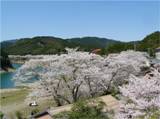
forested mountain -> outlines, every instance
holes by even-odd
[[[63,51],[65,44],[66,41],[63,40],[59,38],[51,37],[33,37],[35,38],[30,38],[18,39],[15,43],[11,44],[6,47],[3,46],[3,42],[2,41],[2,45],[1,45],[5,51],[9,54],[15,55],[19,55],[34,54],[52,54]],[[7,42],[10,43],[10,41]]]
[[[160,45],[160,32],[158,31],[156,32],[155,32],[146,36],[145,38],[140,41],[130,42],[124,42],[116,41],[111,39],[94,37],[89,37],[75,38],[65,39],[47,36],[41,36],[30,38],[26,38],[14,40],[7,41],[1,42],[1,46],[5,52],[9,53],[7,54],[18,55],[22,55],[31,54],[35,55],[40,54],[55,54],[65,52],[65,47],[69,47],[73,48],[75,47],[79,47],[80,50],[89,51],[89,52],[93,50],[94,49],[99,48],[103,50],[101,50],[101,54],[103,54],[114,53],[130,49],[133,49],[141,51],[147,51],[152,55],[154,55],[155,48],[159,47]]]
[[[111,39],[102,38],[94,37],[82,37],[84,38],[79,38],[65,39],[72,45],[77,46],[81,46],[81,47],[86,49],[87,50],[93,49],[96,48],[103,48],[108,47],[106,46],[119,42]]]
[[[75,38],[69,39],[65,39],[53,37],[47,36],[40,36],[42,37],[37,37],[29,38],[17,39],[13,44],[12,40],[10,41],[6,41],[1,43],[1,47],[9,54],[15,55],[19,55],[34,54],[32,55],[41,54],[54,54],[62,52],[65,52],[65,47],[72,47],[70,48],[79,47],[80,49],[81,50],[90,51],[97,48],[105,48],[109,45],[113,43],[119,42],[117,41],[104,38],[92,37]]]
[[[150,54],[150,55],[154,56],[155,50],[156,48],[160,47],[160,32],[158,31],[155,32],[148,35],[143,39],[141,41],[131,42],[123,43],[125,42],[116,43],[109,46],[106,50],[108,53],[114,53],[119,52],[130,49],[134,49],[135,50],[149,52]]]
[[[13,68],[8,56],[1,48],[0,56],[0,60],[1,64],[0,63],[0,68],[7,71],[9,67],[10,68]]]
[[[155,32],[147,36],[142,40],[138,46],[138,49],[141,50],[145,51],[146,50],[149,48],[149,49],[153,49],[154,50],[156,48],[160,46],[160,32],[158,31],[156,32]]]
[[[8,40],[10,41],[5,41],[1,42],[0,46],[1,44],[1,48],[3,48],[4,46],[4,48],[9,46],[15,43],[17,40]]]

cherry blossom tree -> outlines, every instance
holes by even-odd
[[[106,85],[109,86],[109,90],[113,91],[111,90],[119,91],[119,86],[122,85],[127,82],[128,77],[129,79],[130,74],[136,75],[137,76],[144,75],[145,72],[149,70],[150,64],[148,58],[147,59],[148,55],[146,53],[142,52],[137,52],[130,50],[128,51],[124,51],[118,54],[108,54],[110,55],[106,58],[105,59],[105,68],[106,74],[110,75],[111,80],[110,81],[110,85]]]
[[[139,78],[133,75],[131,75],[128,81],[130,82],[128,84],[121,87],[120,86],[120,91],[125,98],[124,99],[122,102],[122,104],[119,111],[120,111],[116,116],[117,119],[134,119],[140,116],[144,116],[146,118],[144,119],[149,119],[156,111],[160,111],[160,74],[157,70],[153,69],[155,70],[151,69],[154,70],[143,77]]]
[[[33,80],[36,76],[39,80],[39,81],[36,86],[33,87],[33,92],[31,96],[35,95],[38,96],[52,96],[59,106],[65,103],[70,103],[75,102],[80,98],[82,98],[93,97],[97,95],[102,95],[106,89],[105,88],[101,86],[104,80],[105,80],[105,82],[109,81],[109,78],[107,74],[105,74],[104,69],[101,67],[104,67],[104,58],[98,55],[94,54],[90,54],[87,52],[78,52],[74,49],[67,49],[68,53],[68,54],[57,55],[47,56],[42,59],[34,59],[27,62],[19,69],[15,77],[17,83],[20,82],[28,82]]]
[[[37,79],[38,80],[33,87],[33,92],[28,97],[35,97],[33,96],[42,97],[52,97],[56,101],[58,105],[62,105],[62,104],[75,102],[81,98],[88,98],[110,93],[114,90],[118,90],[118,86],[123,84],[127,81],[124,80],[127,79],[130,74],[138,74],[141,70],[142,67],[148,66],[148,61],[146,57],[145,57],[143,53],[131,51],[123,52],[119,54],[111,55],[106,58],[102,57],[98,55],[86,52],[77,51],[77,49],[67,49],[68,54],[40,56],[42,57],[39,59],[35,58],[28,61],[17,71],[15,78],[17,84],[25,82],[32,82]]]

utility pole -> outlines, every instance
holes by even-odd
[[[136,51],[136,42],[134,40],[134,51]]]
[[[150,56],[150,48],[148,48],[148,53]]]

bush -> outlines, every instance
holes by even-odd
[[[73,105],[72,110],[69,112],[63,112],[63,114],[61,113],[55,116],[54,118],[59,119],[109,119],[107,115],[104,115],[104,113],[102,111],[104,104],[100,102],[91,101],[91,99],[88,103],[88,101],[79,101]]]
[[[4,114],[0,111],[0,119],[3,119]]]
[[[35,114],[39,112],[39,109],[35,108],[37,109],[33,109],[31,113],[34,115]]]
[[[17,119],[23,119],[23,116],[21,112],[17,111],[16,114]]]

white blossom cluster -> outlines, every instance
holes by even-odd
[[[104,84],[101,82],[109,79],[102,69],[102,68],[104,64],[104,58],[98,55],[92,54],[87,53],[89,52],[76,52],[76,50],[72,49],[67,49],[68,53],[69,54],[55,55],[43,57],[43,59],[34,59],[27,62],[18,70],[16,76],[15,74],[15,79],[17,82],[27,82],[31,81],[36,77],[40,78],[40,82],[34,87],[34,90],[31,96],[35,95],[36,96],[50,96],[54,97],[55,101],[60,99],[60,103],[64,103],[65,102],[70,103],[76,101],[78,98],[83,97],[88,97],[98,95],[103,93],[105,89],[100,85]]]
[[[114,89],[118,90],[118,86],[124,84],[129,77],[130,74],[136,75],[136,76],[141,74],[145,68],[149,68],[150,66],[149,60],[147,59],[148,55],[146,53],[142,52],[137,52],[133,51],[129,50],[131,51],[124,51],[119,54],[111,54],[106,58],[105,59],[105,63],[106,69],[105,67],[106,74],[110,74],[112,78],[111,86],[115,88]]]
[[[149,73],[143,77],[139,78],[133,75],[131,75],[128,81],[130,82],[128,84],[121,87],[120,86],[120,91],[125,98],[122,102],[122,104],[118,114],[115,116],[117,116],[116,119],[135,119],[140,116],[142,116],[146,119],[149,119],[156,111],[160,111],[160,73],[156,70],[155,69],[150,73]]]
[[[138,52],[136,52],[131,50],[129,51],[124,51],[119,54],[111,54],[105,59],[106,61],[107,66],[108,64],[108,68],[115,68],[125,66],[130,65],[134,68],[136,72],[140,72],[141,68],[144,67],[148,66],[149,67],[150,65],[149,60],[146,58],[148,57],[147,53],[141,52],[136,51]]]
[[[114,54],[110,55],[106,58],[102,57],[98,55],[86,52],[76,51],[78,49],[65,49],[69,52],[67,54],[43,56],[41,59],[32,59],[26,62],[17,72],[14,78],[18,83],[31,82],[36,79],[38,80],[33,87],[33,92],[28,97],[53,97],[55,101],[56,101],[58,105],[62,105],[66,103],[71,103],[76,101],[81,98],[95,97],[100,95],[107,94],[114,89],[118,90],[118,86],[124,84],[131,74],[138,75],[141,71],[143,67],[149,67],[149,61],[146,57],[145,53],[130,51],[121,52],[120,54]]]

